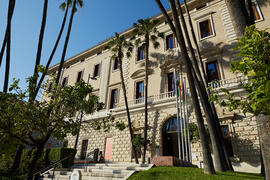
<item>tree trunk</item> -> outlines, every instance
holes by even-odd
[[[70,7],[66,6],[65,14],[63,18],[61,27],[56,41],[54,47],[48,60],[45,68],[45,72],[43,73],[42,74],[42,75],[39,81],[33,96],[34,101],[36,97],[41,86],[46,75],[50,65],[55,53],[58,46],[60,40],[62,36],[63,32],[66,22],[66,20],[69,8]]]
[[[133,144],[133,140],[134,136],[132,128],[130,114],[128,104],[126,91],[126,87],[124,81],[123,71],[122,62],[122,51],[121,47],[119,47],[118,54],[119,66],[121,82],[124,98],[125,104],[127,115],[128,120],[128,124],[130,136],[131,141],[132,149],[134,153],[135,161],[138,164],[139,163],[137,155],[135,146]]]
[[[217,142],[213,143],[219,145],[214,149],[215,159],[216,169],[219,171],[229,170],[233,170],[230,159],[229,159],[227,151],[225,146],[223,137],[221,131],[220,124],[216,111],[215,107],[213,103],[209,103],[208,99],[206,98],[203,99],[200,94],[200,96],[202,101],[206,101],[204,103],[207,107],[208,110],[205,109],[205,113],[213,114],[212,115],[212,119],[208,120],[208,122],[212,122],[213,129],[216,129],[216,134],[214,134],[215,139],[211,138],[212,142],[215,141]],[[208,87],[206,82],[207,82],[206,72],[205,71],[202,62],[202,60],[198,44],[196,38],[189,12],[186,2],[186,0],[184,0],[184,4],[188,19],[191,30],[191,32],[195,46],[197,51],[200,64],[201,68],[201,72],[200,70],[196,59],[195,53],[192,46],[187,29],[185,21],[179,0],[177,0],[177,3],[181,20],[186,36],[187,41],[190,48],[191,53],[195,71],[197,76],[193,78],[199,77],[199,84],[204,92],[204,97],[208,97],[209,93],[206,88]],[[216,126],[215,124],[214,122],[216,122]]]
[[[16,1],[14,0],[10,0],[9,3],[8,11],[7,24],[6,32],[4,40],[2,49],[4,50],[5,49],[4,47],[6,43],[6,59],[5,76],[3,90],[3,92],[7,92],[8,90],[9,79],[10,67],[10,53],[11,35],[11,22],[15,6]]]
[[[71,31],[73,19],[75,13],[76,5],[77,0],[74,0],[73,3],[72,11],[71,14],[69,23],[68,28],[67,35],[66,37],[64,46],[61,59],[59,67],[57,76],[56,80],[56,84],[58,84],[60,79],[61,74],[64,62],[67,49],[68,44]]]
[[[37,162],[41,156],[43,151],[43,148],[45,144],[43,145],[38,146],[33,158],[30,164],[29,165],[28,169],[27,180],[33,180],[33,178],[35,167]]]
[[[44,0],[43,13],[41,26],[40,31],[38,45],[36,57],[34,72],[34,78],[33,82],[29,82],[32,83],[34,89],[36,88],[37,81],[38,77],[38,67],[40,64],[41,54],[42,52],[43,40],[45,29],[47,16],[48,0]],[[34,101],[33,96],[34,90],[30,94],[30,101]]]
[[[147,139],[148,123],[148,100],[147,102],[148,96],[148,71],[149,55],[149,34],[148,32],[145,36],[145,44],[146,42],[145,51],[146,54],[145,59],[145,92],[144,98],[145,102],[145,116],[144,133],[144,139],[143,152],[142,161],[143,165],[145,163],[145,159],[147,147]]]
[[[265,178],[266,180],[270,180],[270,117],[269,115],[267,116],[263,114],[257,117],[257,121],[258,129],[261,143],[261,150],[264,167]]]
[[[208,174],[212,174],[215,173],[213,163],[207,138],[202,115],[198,98],[194,83],[194,78],[193,78],[191,69],[192,69],[189,57],[187,53],[187,49],[185,45],[185,41],[183,36],[182,31],[178,17],[177,9],[176,9],[174,0],[169,0],[169,3],[172,10],[174,23],[175,23],[176,27],[173,24],[171,20],[163,6],[159,0],[155,0],[166,19],[169,25],[177,39],[177,43],[178,42],[182,53],[182,57],[184,61],[186,67],[188,80],[192,98],[193,105],[195,110],[195,113],[197,121],[200,138],[202,147],[203,155],[204,168],[204,172]]]
[[[10,23],[11,25],[11,21],[12,19],[15,6],[16,0],[11,0],[9,1],[8,12],[7,25],[4,38],[2,45],[1,51],[0,54],[0,69],[1,67],[2,61],[4,53],[5,48],[6,46],[7,38],[7,34],[9,30],[8,28]]]
[[[19,168],[22,152],[23,152],[23,148],[24,146],[23,145],[19,145],[19,146],[16,151],[15,158],[14,156],[13,164],[11,168],[11,172],[14,172],[12,173],[17,172],[15,171]]]

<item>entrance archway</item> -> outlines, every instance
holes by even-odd
[[[168,119],[163,126],[162,130],[163,152],[163,156],[173,156],[178,158],[179,157],[178,146],[178,136],[177,131],[178,127],[177,122],[177,118],[175,117]]]

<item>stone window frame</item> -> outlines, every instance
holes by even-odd
[[[117,69],[114,69],[115,65],[115,59],[117,59],[117,58],[113,59],[112,60],[112,72],[115,72],[119,71],[120,66],[119,61],[118,59],[118,67]]]
[[[164,47],[164,52],[171,50],[175,50],[178,46],[178,43],[176,38],[174,35],[174,39],[175,47],[172,49],[167,49],[167,45],[166,38],[167,36],[172,34],[174,33],[170,30],[168,30],[162,33],[164,33],[163,41]]]
[[[100,76],[102,63],[100,62],[96,63],[95,63],[93,67],[93,73],[92,77],[95,78],[99,78]],[[93,76],[95,75],[95,68],[98,64],[99,66],[98,72],[97,76]]]
[[[109,90],[110,94],[109,95],[108,103],[106,104],[108,104],[108,108],[109,110],[114,109],[116,108],[120,101],[120,89],[117,85],[116,87],[110,87]],[[111,108],[111,104],[112,92],[113,90],[117,90],[116,105],[116,107],[115,108]]]
[[[78,80],[78,76],[80,72],[82,72],[81,77],[82,78],[79,80],[83,80],[84,73],[85,69],[84,68],[82,69],[78,71],[77,70],[77,75],[75,83],[80,82],[76,80]]]
[[[142,50],[142,46],[140,46],[136,48],[136,63],[139,63],[145,61],[146,58],[144,57],[146,56],[145,51],[145,47],[143,50],[143,54],[144,52],[143,57],[144,55],[143,59],[140,59],[139,56],[139,52],[141,48]]]
[[[139,82],[143,82],[143,96],[142,100],[144,98],[145,94],[145,82],[144,78],[138,78],[140,79],[136,79],[134,82],[134,96],[133,97],[134,101],[138,100],[136,98],[136,91],[137,83]]]
[[[212,15],[212,11],[211,13],[199,18],[199,19],[196,20],[196,25],[198,36],[200,41],[211,38],[216,36],[216,32],[215,31],[213,19]],[[199,25],[202,22],[207,20],[209,20],[212,33],[213,34],[206,37],[202,38],[201,37],[201,33]]]

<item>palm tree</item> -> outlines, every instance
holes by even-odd
[[[63,49],[61,58],[59,67],[56,79],[56,84],[59,84],[61,74],[65,58],[68,44],[70,36],[72,25],[73,20],[75,12],[76,12],[76,5],[78,1],[77,0],[73,0],[72,10],[69,22],[67,33]]]
[[[38,44],[37,52],[36,57],[34,71],[33,79],[29,82],[30,84],[30,88],[31,86],[33,90],[29,92],[31,92],[29,98],[32,103],[34,101],[33,96],[34,89],[36,88],[36,85],[38,77],[38,67],[40,64],[41,54],[42,52],[43,40],[46,24],[47,16],[48,0],[44,0],[43,11],[42,20],[40,30]]]
[[[134,135],[133,132],[132,127],[130,114],[128,105],[126,88],[124,80],[123,69],[123,63],[122,63],[124,55],[123,51],[126,50],[126,56],[129,58],[131,55],[132,50],[133,52],[133,45],[132,43],[127,41],[123,35],[119,35],[118,33],[115,33],[115,36],[109,41],[107,45],[104,49],[110,49],[110,50],[112,53],[112,59],[118,59],[120,75],[121,82],[124,98],[127,116],[128,120],[128,124],[131,142],[132,148],[132,150],[134,153],[135,160],[137,164],[139,163],[135,147],[133,144]]]
[[[193,73],[194,78],[196,87],[197,87],[198,91],[205,114],[209,129],[213,149],[215,158],[215,166],[216,170],[220,171],[224,171],[228,170],[229,165],[227,163],[225,155],[222,144],[224,144],[218,117],[214,115],[215,109],[213,110],[208,100],[208,95],[206,90],[207,86],[205,86],[206,77],[204,77],[204,82],[197,62],[197,61],[195,53],[190,40],[189,35],[183,13],[181,5],[179,0],[176,0],[178,10],[182,24],[183,29],[185,34],[187,44],[189,47],[194,70]]]
[[[1,50],[0,55],[0,68],[1,66],[3,57],[5,48],[6,47],[8,32],[12,31],[10,29],[9,31],[9,26],[11,23],[11,21],[12,19],[15,6],[16,0],[11,0],[13,1],[9,1],[8,12],[7,26],[6,29],[4,39],[3,41]]]
[[[215,173],[213,162],[211,155],[207,137],[204,124],[197,93],[196,90],[194,82],[195,80],[193,74],[194,74],[192,64],[188,55],[182,30],[180,23],[179,18],[174,0],[169,0],[169,2],[172,12],[173,18],[173,22],[171,19],[163,5],[160,1],[161,0],[155,0],[162,13],[166,19],[168,23],[176,38],[181,50],[182,54],[182,58],[184,62],[186,67],[187,75],[188,80],[191,93],[192,100],[194,108],[198,126],[198,129],[200,137],[202,147],[203,155],[204,168],[204,172],[208,174],[211,174]]]
[[[64,17],[63,18],[61,27],[56,41],[52,51],[46,65],[45,70],[37,84],[37,86],[33,95],[33,99],[35,99],[40,88],[47,73],[50,65],[55,53],[61,38],[63,33],[64,28],[66,23],[66,19],[67,17],[68,11],[72,4],[72,0],[65,0],[65,2],[61,3],[62,4],[58,7],[62,10],[65,11]],[[77,3],[77,4],[79,7],[83,7],[83,0],[78,0]],[[77,9],[76,10],[77,12]]]
[[[145,85],[144,83],[145,88],[144,92],[145,110],[145,115],[144,136],[144,141],[142,161],[143,165],[145,162],[145,158],[147,146],[147,139],[148,119],[148,101],[147,103],[148,95],[148,79],[149,73],[148,75],[149,61],[149,49],[150,41],[152,42],[155,49],[159,47],[160,45],[158,41],[157,40],[158,37],[156,36],[157,34],[160,38],[164,35],[157,31],[156,27],[160,21],[156,20],[152,20],[148,18],[144,20],[142,19],[138,20],[138,24],[134,22],[133,38],[131,39],[135,39],[137,35],[138,37],[135,43],[137,47],[139,46],[145,50]],[[142,41],[140,37],[144,35],[144,40]]]
[[[7,25],[4,39],[1,51],[0,64],[1,67],[2,58],[4,53],[5,47],[6,45],[6,59],[5,76],[4,83],[3,92],[7,92],[8,88],[9,77],[10,65],[10,52],[11,34],[11,22],[15,6],[16,1],[15,0],[11,0],[10,2],[9,0],[8,14],[7,21]]]

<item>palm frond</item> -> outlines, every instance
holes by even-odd
[[[160,47],[160,43],[156,41],[152,43],[154,44],[153,45],[155,49],[159,48]]]

